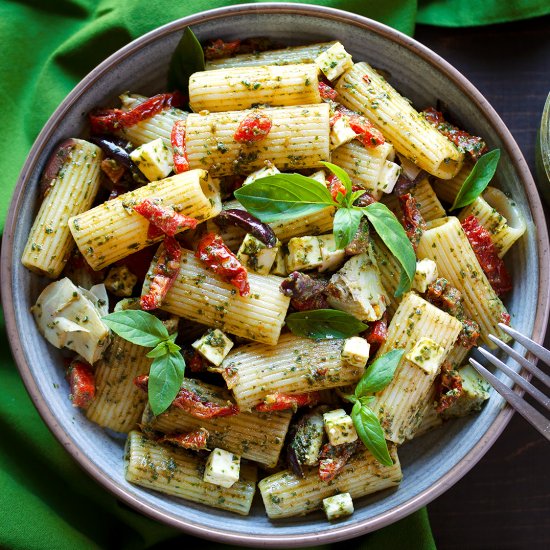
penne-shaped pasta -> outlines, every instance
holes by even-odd
[[[207,445],[209,449],[220,448],[238,455],[244,458],[258,462],[268,467],[273,467],[277,464],[279,457],[292,415],[292,411],[284,411],[268,413],[252,412],[243,411],[236,415],[232,416],[201,419],[196,418],[180,408],[172,407],[165,412],[158,416],[154,416],[151,410],[147,405],[144,412],[141,424],[143,431],[151,430],[168,434],[176,432],[182,433],[192,431],[202,427],[208,431]],[[224,406],[230,398],[230,391],[198,381],[187,380],[188,384],[192,384],[204,399]]]
[[[452,205],[465,180],[470,174],[474,165],[473,161],[466,157],[462,166],[458,173],[452,179],[436,179],[433,184],[433,188],[437,196],[442,200],[450,205]]]
[[[402,298],[403,297],[396,297],[395,293],[399,285],[401,269],[400,265],[396,258],[388,249],[377,235],[372,240],[373,250],[380,275],[380,280],[386,292],[387,301],[386,304],[386,310],[391,320]]]
[[[78,139],[70,139],[60,145],[56,150],[43,176],[43,183],[47,185],[47,190],[30,232],[22,257],[22,262],[28,269],[51,278],[57,278],[61,273],[74,246],[69,227],[69,219],[89,209],[93,202],[99,189],[101,172],[100,167],[103,157],[102,149],[91,143]],[[50,177],[50,167],[52,172]]]
[[[218,328],[225,332],[272,345],[276,345],[284,322],[290,299],[282,294],[279,289],[282,278],[274,276],[263,276],[248,272],[250,291],[249,296],[240,296],[233,285],[223,281],[220,277],[204,267],[191,250],[183,250],[180,272],[163,301],[161,309],[190,320],[212,327]],[[143,288],[147,291],[148,278]]]
[[[497,325],[505,320],[507,313],[506,309],[487,279],[463,230],[459,221],[456,217],[448,217],[430,222],[429,227],[423,234],[418,246],[417,253],[419,259],[428,258],[436,262],[439,276],[446,278],[452,285],[461,291],[464,301],[465,312],[480,325],[481,335],[481,340],[491,348],[495,349],[495,344],[487,337],[490,333],[505,341],[511,339]]]
[[[249,513],[256,487],[257,474],[254,466],[242,464],[240,470],[240,479],[228,489],[202,480],[205,460],[189,451],[159,444],[149,439],[140,432],[132,431],[128,436],[125,452],[126,481],[170,495],[198,503],[245,515]]]
[[[378,462],[371,453],[363,447],[352,456],[340,474],[331,481],[323,482],[319,480],[318,468],[308,468],[303,479],[297,476],[289,470],[279,472],[261,480],[258,484],[268,517],[272,519],[278,519],[293,516],[303,515],[322,508],[323,499],[338,493],[349,493],[354,499],[386,489],[395,487],[400,483],[402,476],[401,468],[395,446],[389,445],[390,454],[394,462],[393,466],[385,466]]]
[[[303,105],[321,103],[321,99],[318,83],[318,68],[314,63],[281,66],[263,66],[228,68],[198,72],[191,75],[189,82],[190,105],[194,112],[205,110],[212,112],[245,110],[252,108],[257,105],[270,106],[280,106]]]
[[[416,294],[411,292],[404,297],[390,323],[387,339],[378,352],[378,357],[393,349],[400,348],[406,350],[389,385],[375,395],[375,400],[369,405],[378,416],[387,439],[398,444],[411,437],[418,426],[426,398],[445,358],[453,346],[462,328],[461,323],[453,317],[432,305]]]
[[[186,149],[190,167],[208,170],[211,176],[222,176],[234,174],[246,174],[263,167],[267,159],[280,170],[295,170],[320,167],[322,161],[330,160],[329,141],[329,106],[325,103],[314,105],[304,105],[297,107],[276,107],[267,109],[200,114],[190,114],[187,119],[186,134]],[[260,112],[271,119],[271,129],[262,140],[246,144],[237,142],[234,137],[243,120]]]
[[[364,368],[345,363],[341,358],[341,354],[344,341],[339,339],[317,341],[288,333],[281,335],[276,347],[267,346],[256,343],[248,344],[230,352],[221,365],[222,374],[233,394],[237,403],[242,410],[249,410],[277,393],[292,394],[306,393],[354,383],[358,381],[364,372]]]
[[[205,220],[218,214],[221,210],[221,202],[219,192],[217,188],[204,170],[192,170],[158,181],[119,196],[79,215],[72,217],[69,221],[69,227],[81,253],[94,270],[101,269],[160,240],[162,236],[152,239],[148,238],[149,223],[147,219],[132,210],[132,206],[144,199],[154,199],[164,206],[172,206],[183,214],[201,220]]]
[[[340,78],[335,88],[339,95],[339,101],[346,106],[364,115],[381,130],[385,137],[389,139],[398,152],[432,175],[444,179],[451,179],[460,169],[464,156],[453,143],[439,132],[403,97],[378,73],[366,62],[357,63]]]
[[[436,394],[436,389],[434,384],[431,389],[418,416],[418,427],[411,431],[411,435],[409,439],[419,437],[439,426],[443,423],[442,417],[438,414],[434,405]]]

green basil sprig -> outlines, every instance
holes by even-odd
[[[403,228],[394,215],[386,206],[380,203],[374,203],[364,207],[353,206],[356,199],[362,195],[364,191],[352,191],[352,183],[348,174],[341,168],[325,161],[325,166],[336,175],[346,189],[346,194],[339,193],[335,201],[326,186],[311,178],[298,174],[279,174],[259,179],[235,191],[235,196],[247,211],[259,218],[262,222],[267,223],[308,215],[330,206],[336,207],[333,226],[336,248],[343,249],[351,242],[359,227],[362,217],[366,217],[389,249],[402,266],[401,281],[395,295],[399,296],[410,287],[416,270],[416,254]]]
[[[464,207],[472,203],[486,188],[495,174],[500,157],[500,150],[496,149],[489,152],[480,157],[470,173],[463,183],[459,191],[451,208],[451,210]]]
[[[186,27],[181,38],[172,55],[170,62],[168,74],[168,84],[170,89],[176,89],[186,93],[188,89],[189,79],[192,74],[196,72],[205,70],[205,66],[204,53],[201,45],[192,30],[188,27]]]
[[[397,367],[404,353],[402,349],[394,349],[375,360],[368,368],[356,387],[353,395],[348,395],[344,398],[353,404],[351,417],[359,437],[367,448],[379,462],[387,466],[391,466],[393,462],[390,456],[383,429],[378,418],[369,405],[374,398],[373,394],[382,390],[390,383],[394,376]]]
[[[366,330],[368,326],[364,324],[348,313],[342,311],[330,309],[315,310],[292,313],[287,316],[286,323],[289,328],[294,334],[314,339],[331,339],[346,338],[360,333]]]
[[[179,391],[184,377],[185,363],[184,359],[180,352],[180,348],[174,341],[177,334],[169,335],[168,331],[161,321],[153,315],[144,311],[136,310],[127,310],[112,313],[102,318],[105,324],[114,332],[122,338],[137,345],[152,348],[146,356],[153,359],[149,374],[148,387],[148,400],[153,413],[157,415],[165,411],[170,405]]]

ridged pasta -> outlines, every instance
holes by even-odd
[[[256,468],[247,464],[241,464],[240,479],[229,488],[225,488],[203,481],[203,475],[205,460],[197,455],[185,450],[158,444],[137,431],[132,431],[128,436],[125,452],[126,481],[173,496],[244,515],[249,513],[256,487]]]
[[[389,139],[397,151],[434,176],[445,179],[452,178],[459,171],[463,161],[463,155],[454,144],[439,132],[403,97],[378,73],[366,62],[357,63],[340,78],[335,88],[339,95],[339,101],[348,107],[364,115],[381,130],[385,137]]]
[[[258,484],[268,516],[272,519],[278,519],[292,516],[303,515],[321,508],[323,499],[336,494],[348,492],[355,499],[379,491],[397,486],[402,478],[401,468],[395,446],[389,445],[390,454],[394,462],[393,466],[385,466],[378,462],[369,451],[364,448],[360,449],[349,461],[338,476],[328,482],[320,482],[318,468],[307,468],[304,478],[300,478],[289,470],[279,472],[261,480]]]
[[[235,142],[234,135],[243,119],[255,111],[237,111],[203,114],[190,114],[187,119],[186,134],[187,157],[191,168],[201,168],[209,171],[212,176],[222,176],[234,174],[246,174],[263,167],[267,159],[280,170],[295,170],[321,167],[321,162],[330,160],[329,141],[329,105],[325,103],[314,105],[304,105],[297,107],[277,107],[260,110],[271,118],[272,124],[271,130],[263,140],[249,144]]]
[[[198,419],[178,407],[171,407],[164,413],[155,417],[147,405],[144,412],[141,424],[143,431],[153,430],[167,434],[177,432],[184,433],[203,427],[210,433],[206,442],[209,449],[220,448],[239,455],[244,458],[258,462],[268,467],[274,467],[277,463],[286,435],[292,415],[292,411],[285,411],[269,413],[249,412],[243,411],[236,415],[232,416],[207,419]],[[209,401],[223,405],[230,399],[230,391],[198,381],[187,380],[187,382],[197,388],[201,395]]]
[[[459,191],[467,177],[469,176],[473,168],[474,164],[472,160],[465,157],[462,167],[454,177],[450,179],[436,179],[433,183],[433,188],[437,196],[442,200],[446,202],[450,205],[452,205]]]
[[[101,149],[92,143],[74,138],[71,142],[71,149],[58,174],[49,185],[49,190],[43,200],[30,232],[21,260],[28,269],[51,278],[57,278],[61,273],[74,246],[69,227],[69,219],[89,209],[94,201],[100,185],[100,167],[103,157]]]
[[[379,418],[387,439],[398,444],[411,437],[419,423],[425,400],[442,363],[452,347],[462,329],[461,323],[453,317],[432,305],[416,294],[411,292],[404,297],[389,325],[387,339],[378,352],[378,357],[393,349],[402,348],[405,352],[390,384],[383,390],[375,395],[375,399],[370,405]],[[410,360],[407,355],[422,338],[427,336],[441,348],[441,355],[437,361],[437,368],[425,368]]]
[[[364,369],[344,363],[340,357],[344,340],[314,340],[287,333],[282,335],[276,347],[271,347],[255,343],[245,345],[230,352],[221,365],[222,374],[233,394],[237,403],[242,410],[249,410],[269,396],[278,393],[305,393],[354,383],[358,381],[364,372]]]
[[[411,431],[411,435],[409,439],[419,437],[439,426],[443,423],[442,417],[438,414],[434,405],[436,394],[436,389],[434,384],[432,387],[428,395],[425,400],[419,415],[419,420],[418,427]]]
[[[386,309],[390,319],[395,313],[402,297],[395,297],[395,293],[399,285],[401,269],[400,265],[396,258],[388,249],[378,236],[374,236],[372,240],[373,250],[380,275],[380,279],[386,293],[387,298]]]
[[[511,338],[498,327],[498,323],[503,321],[504,317],[507,313],[506,309],[487,279],[463,230],[459,221],[455,216],[432,221],[429,227],[423,234],[418,246],[417,252],[419,259],[428,258],[436,262],[439,276],[446,278],[452,285],[461,291],[464,301],[465,312],[480,325],[481,339],[488,347],[495,349],[495,344],[487,337],[491,333],[506,342]]]
[[[164,206],[173,206],[183,214],[200,220],[204,220],[217,215],[221,210],[221,201],[219,192],[204,170],[192,170],[158,181],[124,194],[70,219],[69,226],[80,252],[94,270],[102,269],[108,265],[160,240],[162,236],[151,240],[147,237],[149,225],[147,219],[132,210],[132,205],[146,198],[154,199]]]

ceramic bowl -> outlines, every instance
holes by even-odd
[[[36,140],[21,174],[12,203],[4,235],[2,263],[3,302],[12,350],[28,390],[46,423],[76,461],[103,486],[121,500],[144,514],[198,536],[239,545],[283,547],[304,546],[346,539],[383,527],[409,514],[437,497],[463,476],[481,458],[507,424],[512,412],[495,393],[480,414],[448,423],[444,427],[403,446],[400,451],[404,480],[398,489],[379,493],[357,500],[355,513],[345,520],[329,524],[321,513],[280,521],[269,521],[259,497],[249,517],[237,516],[152,492],[125,482],[122,464],[123,441],[88,422],[68,401],[60,354],[39,335],[29,310],[46,282],[24,269],[19,260],[35,213],[39,175],[55,144],[66,137],[86,135],[86,114],[94,107],[111,103],[125,89],[148,94],[163,90],[168,62],[184,27],[190,24],[200,40],[219,37],[229,40],[264,34],[289,45],[339,39],[358,61],[364,59],[390,74],[390,81],[419,108],[435,104],[439,98],[449,105],[455,118],[476,135],[484,135],[491,149],[498,147],[503,152],[498,174],[499,185],[516,199],[528,224],[528,232],[513,251],[509,263],[516,285],[507,302],[515,328],[542,341],[548,314],[548,238],[540,200],[523,156],[506,127],[487,101],[461,74],[433,52],[407,36],[369,19],[332,9],[294,4],[256,4],[228,7],[191,16],[156,29],[121,49],[86,76],[54,113]]]

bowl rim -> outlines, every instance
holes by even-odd
[[[397,30],[363,16],[332,8],[303,4],[270,2],[258,4],[242,4],[208,10],[176,20],[155,29],[134,40],[107,58],[80,81],[50,117],[36,139],[21,171],[11,202],[3,234],[0,271],[2,299],[8,337],[13,355],[28,393],[42,418],[52,433],[85,471],[112,494],[139,512],[190,534],[215,541],[248,546],[279,547],[293,547],[335,542],[358,536],[381,528],[407,516],[438,497],[466,474],[486,453],[507,425],[514,411],[508,406],[504,406],[486,432],[465,457],[433,485],[403,504],[360,522],[348,526],[336,527],[327,524],[328,530],[321,533],[307,533],[292,535],[260,535],[225,532],[221,529],[207,528],[155,509],[129,494],[123,488],[107,478],[98,470],[91,458],[85,455],[61,427],[45,402],[26,362],[15,319],[15,308],[12,286],[13,243],[18,209],[23,197],[23,189],[44,148],[48,146],[57,121],[63,117],[75,100],[117,63],[153,41],[191,25],[237,15],[256,14],[292,14],[310,16],[321,16],[326,19],[349,24],[382,36],[410,50],[444,74],[483,112],[501,139],[524,188],[536,230],[537,249],[539,261],[539,286],[532,338],[541,344],[545,335],[550,307],[550,273],[546,268],[550,263],[549,241],[544,213],[536,186],[527,164],[516,142],[500,117],[478,90],[455,68],[433,51]]]

